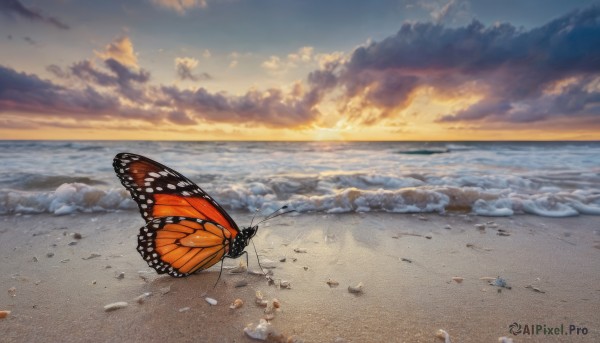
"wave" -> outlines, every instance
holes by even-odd
[[[596,190],[587,190],[561,191],[551,188],[536,194],[517,193],[508,189],[487,189],[480,187],[462,187],[423,185],[421,180],[407,179],[402,182],[394,180],[399,188],[393,189],[367,189],[354,186],[340,187],[345,182],[338,182],[335,187],[325,185],[332,180],[324,177],[328,181],[307,183],[298,176],[294,179],[274,179],[269,182],[253,181],[206,189],[216,200],[229,210],[253,211],[257,208],[263,210],[274,210],[286,204],[300,212],[344,213],[382,211],[394,213],[459,212],[471,213],[483,216],[511,216],[517,214],[531,214],[550,217],[560,217],[573,216],[581,214],[600,215],[600,192]],[[6,190],[0,191],[0,214],[18,214],[47,213],[62,215],[77,213],[112,212],[120,210],[135,210],[136,206],[125,189],[119,188],[107,189],[101,186],[88,185],[83,183],[64,183],[52,191],[26,191]],[[388,184],[390,180],[365,178],[371,185]]]

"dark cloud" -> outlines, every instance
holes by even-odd
[[[38,10],[31,8],[29,8],[24,5],[18,0],[2,0],[0,3],[0,11],[9,16],[18,16],[33,21],[43,22],[51,25],[57,28],[61,29],[66,30],[70,28],[69,26],[58,19],[53,17],[46,16]]]
[[[81,90],[72,90],[30,74],[22,73],[0,65],[0,112],[40,113],[61,114],[69,114],[85,116],[108,113],[119,105],[115,98],[101,94],[89,86]]]
[[[117,88],[120,94],[132,100],[140,101],[144,99],[144,91],[138,87],[148,82],[150,78],[150,73],[142,68],[137,72],[110,57],[103,62],[107,70],[104,70],[94,66],[92,62],[88,60],[81,61],[73,64],[70,68],[71,73],[76,77],[84,81],[97,85],[107,87],[113,87]],[[61,75],[61,70],[52,67],[51,71],[57,75]]]
[[[390,111],[408,106],[407,95],[422,86],[431,87],[440,93],[452,93],[470,83],[477,83],[477,91],[485,91],[485,96],[481,101],[464,110],[444,116],[440,121],[481,120],[495,120],[517,122],[539,120],[559,114],[584,116],[596,113],[598,88],[589,95],[589,85],[600,73],[600,7],[596,6],[573,12],[550,22],[543,26],[529,30],[520,29],[508,24],[498,24],[487,27],[477,21],[463,27],[450,28],[434,23],[406,23],[395,35],[356,49],[337,75],[337,83],[343,87],[348,101],[354,97],[361,96],[365,107],[372,106],[382,109],[382,117],[390,115]],[[548,89],[568,78],[577,79],[564,95],[548,95]],[[542,111],[535,110],[532,105],[548,100],[556,106]],[[566,109],[563,105],[567,98],[577,102]]]
[[[198,75],[194,73],[194,69],[196,68],[199,62],[198,60],[191,58],[175,58],[175,66],[177,75],[180,80],[188,80],[192,81],[207,80],[211,80],[212,76],[208,73],[204,72]]]
[[[176,87],[163,86],[161,89],[164,97],[159,103],[177,108],[180,113],[186,112],[188,116],[194,119],[215,122],[241,123],[247,125],[275,127],[297,127],[306,125],[313,121],[319,114],[315,107],[321,97],[312,91],[292,99],[279,89],[271,89],[264,92],[252,90],[241,96],[234,96],[223,93],[211,93],[202,87],[196,90],[183,90]]]

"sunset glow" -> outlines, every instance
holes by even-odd
[[[591,2],[532,1],[525,6],[537,5],[540,11],[523,18],[524,8],[513,7],[500,10],[487,1],[387,0],[366,7],[364,2],[301,2],[193,1],[147,0],[134,7],[117,1],[55,1],[13,0],[0,3],[0,27],[4,34],[0,39],[0,139],[191,140],[600,140],[600,7]]]

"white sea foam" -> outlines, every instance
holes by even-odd
[[[111,164],[116,152],[129,151],[149,156],[179,171],[200,185],[227,209],[252,211],[256,208],[271,211],[287,203],[300,212],[312,211],[334,213],[382,211],[397,213],[422,212],[469,211],[482,216],[509,216],[522,213],[554,217],[580,215],[600,215],[600,143],[454,143],[450,144],[394,143],[242,143],[118,142],[0,142],[0,159],[6,162],[0,173],[0,214],[29,213],[50,213],[61,215],[82,212],[99,212],[136,209],[135,205],[114,174]]]

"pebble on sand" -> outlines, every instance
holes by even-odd
[[[123,279],[125,277],[125,273],[123,272],[116,272],[115,274],[115,278],[119,279]]]
[[[82,235],[79,233],[73,233],[72,236],[75,239],[82,239]]]
[[[238,298],[239,299],[235,299],[234,302],[230,305],[230,309],[237,309],[242,307],[244,303],[243,300]]]
[[[113,311],[115,310],[124,308],[128,306],[128,303],[126,302],[116,302],[104,306],[104,309],[106,312]]]
[[[181,308],[177,311],[181,313],[182,312],[186,312],[190,310],[192,308],[188,307],[185,307]]]
[[[53,252],[49,252],[45,255],[49,258],[50,258],[54,256],[54,253]]]
[[[254,339],[259,340],[265,341],[274,331],[271,324],[264,319],[260,319],[260,323],[253,328],[251,323],[243,330],[246,335]]]
[[[356,294],[361,294],[365,291],[363,291],[363,287],[364,287],[362,282],[360,282],[355,286],[349,286],[348,288],[348,292]]]
[[[235,281],[234,287],[238,288],[247,286],[248,284],[249,283],[245,280],[240,280],[236,282]]]
[[[330,288],[333,288],[338,286],[339,284],[339,282],[335,280],[330,278],[331,279],[328,279],[326,283],[328,284]]]
[[[10,315],[11,311],[5,310],[0,310],[0,319],[3,319],[9,316],[7,315]]]
[[[144,303],[148,297],[149,297],[153,294],[150,292],[146,292],[135,298],[135,301],[139,303],[140,304]]]
[[[217,300],[209,297],[206,297],[205,299],[207,303],[208,303],[213,306],[217,305]]]
[[[100,257],[101,255],[97,253],[91,253],[88,257],[84,257],[81,259],[85,260],[94,259],[92,258]]]
[[[307,253],[307,249],[305,248],[296,248],[295,247],[294,252],[299,253]]]
[[[457,283],[462,283],[464,279],[463,277],[452,277],[452,280],[456,282]]]
[[[436,332],[435,336],[439,339],[444,341],[444,343],[451,343],[450,336],[445,330],[440,329]]]

